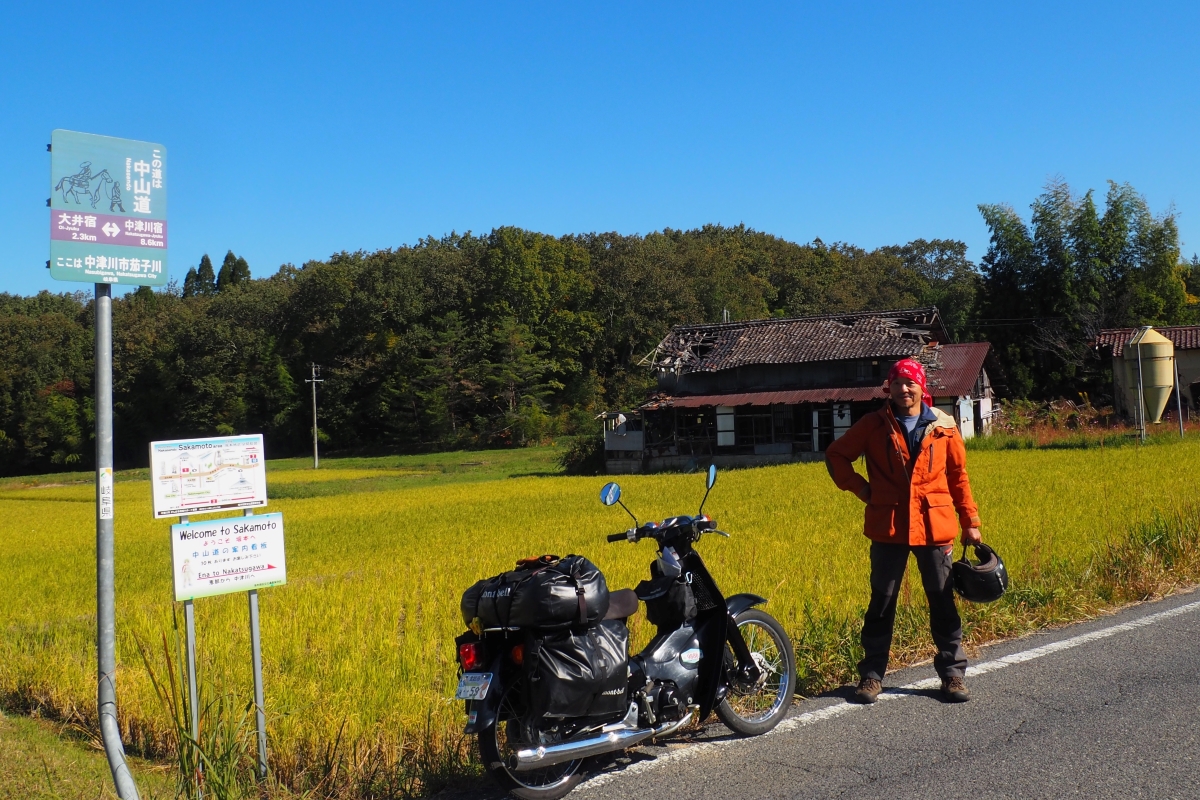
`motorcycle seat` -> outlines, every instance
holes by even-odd
[[[621,589],[610,592],[608,610],[604,616],[604,620],[626,619],[638,610],[639,600],[635,591],[631,589]]]

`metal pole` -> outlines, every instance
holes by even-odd
[[[196,665],[196,645],[194,607],[192,599],[184,600],[187,658],[187,672],[188,676],[190,731],[193,741],[199,744],[199,725],[198,695]],[[189,517],[182,514],[179,518],[181,524],[189,524]]]
[[[192,599],[187,599],[184,603],[187,643],[187,661],[189,702],[190,732],[193,740],[198,746],[199,738],[199,717],[196,666],[196,644],[194,606]]]
[[[99,724],[104,748],[118,795],[123,800],[138,800],[138,792],[126,762],[119,728],[114,676],[115,670],[114,514],[113,473],[111,288],[108,284],[95,284],[95,364],[97,563],[98,682],[97,695]]]
[[[1177,403],[1177,412],[1179,419],[1179,427],[1181,439],[1184,438],[1184,426],[1180,385],[1180,378],[1176,360],[1174,373],[1175,381],[1175,387]]]
[[[312,384],[312,403],[313,425],[313,469],[319,469],[318,446],[317,396],[316,391],[318,383],[324,380],[317,377],[319,373],[319,366],[311,362],[312,378],[305,381]]]
[[[258,773],[261,780],[267,777],[267,757],[264,702],[258,597],[257,589],[248,591],[252,659],[258,752]],[[245,509],[245,516],[252,516],[254,512],[250,509]]]
[[[1140,435],[1140,441],[1144,443],[1146,436],[1145,410],[1144,399],[1144,391],[1142,365],[1141,350],[1141,339],[1139,338],[1137,342],[1138,368],[1138,415]],[[1144,328],[1138,333],[1144,333]]]

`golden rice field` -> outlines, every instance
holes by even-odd
[[[605,570],[611,586],[633,585],[645,575],[653,545],[606,544],[603,535],[628,527],[622,511],[599,504],[601,478],[523,477],[471,482],[443,482],[430,470],[361,462],[315,471],[293,468],[269,472],[273,511],[283,512],[287,533],[289,585],[260,593],[271,763],[279,774],[301,783],[336,746],[350,773],[367,761],[403,773],[414,741],[449,747],[462,723],[461,705],[450,700],[456,680],[452,639],[462,630],[456,605],[463,589],[476,579],[508,568],[520,557],[546,552],[586,554]],[[94,511],[91,485],[36,486],[10,481],[0,486],[0,704],[91,724],[94,719]],[[1100,550],[1158,511],[1172,511],[1195,495],[1200,439],[1175,444],[1084,450],[971,452],[969,466],[987,540],[1003,554],[1016,585],[1037,583],[1050,571],[1078,571]],[[816,617],[853,621],[867,598],[867,545],[861,534],[861,503],[834,488],[822,464],[800,464],[721,473],[706,507],[733,539],[706,538],[700,548],[725,592],[754,591],[770,598],[767,609],[784,622],[798,642]],[[149,487],[144,479],[116,483],[116,574],[120,671],[117,683],[123,729],[135,747],[165,748],[169,723],[153,692],[133,636],[158,645],[173,626],[168,522],[151,520]],[[247,601],[241,594],[196,601],[201,679],[250,697]],[[625,503],[643,519],[694,512],[704,489],[700,474],[622,477]],[[637,625],[634,639],[645,640],[647,631]],[[972,619],[986,619],[986,609],[975,609]]]

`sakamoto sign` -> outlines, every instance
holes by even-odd
[[[171,525],[175,600],[180,601],[286,584],[286,567],[283,518],[280,513],[226,518],[198,523]]]
[[[164,145],[55,129],[51,138],[51,232],[50,265],[52,279],[73,281],[157,286],[167,284],[167,247],[168,243],[166,150]]]

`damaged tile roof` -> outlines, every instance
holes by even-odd
[[[674,407],[682,408],[715,405],[727,406],[841,402],[881,400],[887,397],[883,384],[872,386],[837,386],[811,389],[758,391],[716,395],[674,396],[666,394],[656,394],[639,407],[642,411]],[[991,346],[986,342],[926,346],[914,355],[926,368],[930,393],[936,397],[972,396]]]
[[[790,364],[860,358],[880,358],[917,356],[926,345],[949,340],[937,310],[933,307],[883,312],[863,312],[782,319],[771,319],[700,325],[676,326],[641,364],[682,374],[693,372],[711,372],[755,364]]]
[[[1200,326],[1168,326],[1164,327],[1155,327],[1154,330],[1171,340],[1176,348],[1183,350],[1200,349]],[[1094,347],[1111,347],[1113,357],[1121,357],[1126,346],[1139,328],[1103,329],[1092,343]]]

